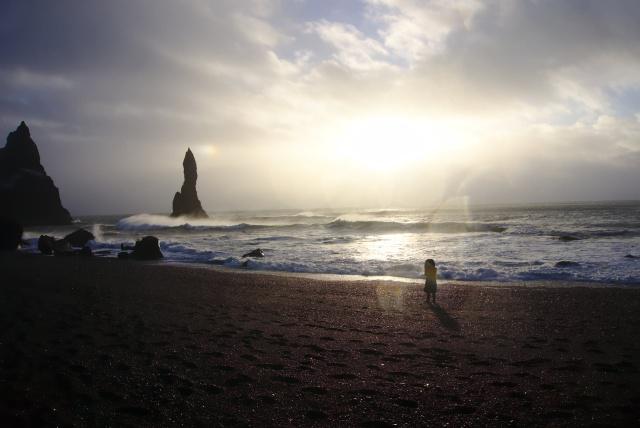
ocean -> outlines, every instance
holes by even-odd
[[[167,215],[143,214],[120,216],[79,216],[71,226],[29,228],[24,232],[28,251],[37,252],[37,239],[41,233],[60,237],[80,227],[93,232],[97,239],[89,244],[97,256],[116,257],[121,244],[133,245],[135,240],[147,235],[158,236],[165,263],[192,263],[250,270],[393,277],[416,280],[423,277],[423,265],[426,258],[436,259],[439,279],[450,280],[510,282],[517,281],[553,280],[626,284],[640,284],[640,202],[610,202],[483,206],[456,208],[410,210],[404,209],[365,210],[361,209],[252,211],[209,213],[210,219],[171,218]],[[265,258],[243,259],[242,255],[256,248],[264,250]]]

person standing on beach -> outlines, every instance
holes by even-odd
[[[427,259],[424,264],[425,276],[425,284],[424,289],[427,294],[427,302],[430,302],[432,296],[434,305],[436,302],[437,280],[436,282],[437,269],[435,263],[433,259]]]

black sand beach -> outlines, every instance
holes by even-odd
[[[640,345],[637,338],[640,321],[640,290],[611,287],[523,287],[485,283],[440,285],[438,306],[429,306],[419,285],[402,283],[325,281],[297,277],[221,272],[208,269],[104,259],[66,258],[8,254],[1,257],[0,316],[0,418],[5,426],[293,426],[310,425],[371,426],[626,426],[640,423]]]

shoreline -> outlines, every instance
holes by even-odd
[[[423,285],[425,279],[394,276],[363,275],[281,271],[275,270],[254,270],[221,266],[208,263],[159,260],[157,261],[135,261],[139,263],[157,266],[173,266],[183,268],[203,269],[218,272],[243,275],[261,275],[309,279],[324,282],[334,282],[339,281],[360,283],[373,282],[385,282],[412,285]],[[571,288],[575,287],[602,288],[634,288],[640,286],[640,282],[617,282],[549,279],[545,280],[474,280],[438,279],[438,285],[447,286],[494,287],[540,288]],[[20,256],[37,258],[42,257],[51,258],[56,256],[39,254],[34,252],[20,251]],[[107,260],[119,262],[124,262],[115,257],[93,256],[92,260]]]
[[[420,286],[389,281],[333,281],[248,271],[242,273],[128,260],[5,254],[0,257],[0,267],[5,279],[0,285],[0,377],[3,381],[0,417],[10,425],[251,426],[349,425],[370,427],[439,425],[538,426],[630,425],[640,422],[640,351],[636,326],[640,324],[640,289],[624,287],[532,287],[446,283],[438,291],[438,305],[427,304]]]
[[[387,276],[319,273],[258,270],[252,270],[220,266],[198,262],[158,261],[157,266],[173,266],[189,268],[204,269],[235,274],[242,274],[269,275],[285,277],[300,278],[331,282],[339,281],[352,282],[386,282],[410,285],[424,285],[424,279],[393,276]],[[438,279],[438,285],[447,286],[492,287],[541,288],[579,288],[583,287],[592,288],[634,288],[640,286],[640,282],[604,282],[573,280],[522,280],[518,281],[510,280],[501,281],[495,280],[470,280]]]

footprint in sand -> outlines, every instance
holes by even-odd
[[[124,397],[112,391],[103,389],[98,391],[98,395],[103,399],[107,401],[114,402],[120,402],[124,401]]]
[[[300,380],[296,378],[291,376],[277,375],[272,378],[273,381],[285,383],[290,384],[299,384]]]
[[[358,394],[366,396],[374,396],[379,394],[378,390],[370,389],[362,388],[364,389],[357,389],[353,391],[356,394]]]
[[[258,358],[252,355],[248,354],[244,354],[240,356],[242,358],[249,361],[258,361]]]
[[[213,365],[209,367],[214,370],[229,372],[236,370],[235,368],[230,366],[224,365]]]
[[[358,378],[359,377],[351,373],[341,373],[339,374],[331,375],[330,377],[335,379],[342,380],[353,380]]]
[[[395,424],[385,421],[373,420],[369,420],[371,421],[367,421],[360,423],[361,427],[366,428],[393,428],[397,426],[397,424]]]
[[[517,361],[513,363],[511,363],[512,366],[521,367],[535,367],[551,362],[551,360],[546,358],[533,358],[525,360]]]
[[[323,387],[315,386],[309,386],[307,387],[303,387],[302,390],[304,392],[313,394],[318,395],[323,395],[327,394],[327,389]]]
[[[490,383],[490,384],[497,387],[503,387],[512,388],[518,386],[518,384],[513,382],[505,381],[494,381]]]
[[[365,355],[369,355],[378,356],[384,355],[384,353],[375,349],[359,349],[358,351],[363,354]]]
[[[328,416],[326,413],[319,410],[311,410],[306,413],[306,418],[315,421],[323,420],[328,418]]]
[[[202,389],[209,394],[215,395],[223,393],[224,391],[221,387],[211,384],[206,384],[202,386]]]
[[[128,406],[124,407],[121,407],[116,410],[120,413],[126,414],[138,417],[144,417],[149,415],[150,411],[147,409],[142,407],[134,406]]]
[[[116,370],[124,372],[128,371],[132,368],[130,366],[122,362],[120,362],[115,365]]]
[[[191,387],[185,386],[181,386],[177,388],[177,389],[180,394],[185,397],[189,396],[193,394],[193,390]]]
[[[263,402],[263,403],[272,405],[277,403],[277,399],[274,396],[270,395],[262,395],[257,397],[259,401]]]
[[[413,374],[407,372],[401,371],[392,371],[394,372],[389,372],[389,375],[396,377],[418,377]]]
[[[225,381],[225,385],[230,387],[234,387],[252,382],[253,380],[252,378],[246,375],[242,374],[238,374],[238,375]]]
[[[475,413],[477,407],[464,405],[460,405],[458,406],[454,406],[444,409],[440,411],[441,414],[450,415],[466,415],[470,414]]]
[[[263,363],[261,364],[256,364],[257,367],[266,369],[275,370],[279,371],[284,369],[284,365],[280,364]]]
[[[418,402],[408,399],[397,399],[396,398],[395,403],[403,407],[412,408],[417,408],[418,406]]]

